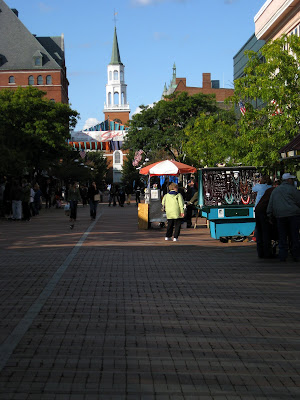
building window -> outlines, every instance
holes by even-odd
[[[38,57],[34,58],[34,65],[37,66],[41,66],[42,62],[41,61],[41,57]]]
[[[111,92],[109,92],[108,95],[108,105],[111,105]]]
[[[124,80],[124,72],[122,71],[120,71],[120,79],[122,83]]]
[[[55,99],[50,99],[50,103],[51,102],[55,103]]]
[[[116,70],[114,70],[114,80],[118,80],[118,71]]]
[[[15,83],[15,77],[14,76],[10,76],[9,79],[9,83],[13,83],[11,84]]]
[[[28,85],[34,85],[34,78],[31,74],[28,78]]]
[[[46,83],[47,85],[51,85],[52,83],[52,77],[53,76],[50,75],[46,76]]]
[[[109,71],[109,79],[111,82],[112,78],[112,71]]]
[[[43,85],[43,78],[40,74],[37,78],[37,84],[39,85]]]
[[[113,157],[114,155],[114,164],[121,164],[121,152],[119,151],[115,151]]]

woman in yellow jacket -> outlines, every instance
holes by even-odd
[[[178,185],[172,182],[169,186],[169,193],[164,196],[162,201],[163,211],[165,209],[168,222],[167,226],[167,230],[165,240],[172,240],[173,231],[174,229],[174,236],[173,241],[178,241],[178,237],[180,233],[180,230],[182,219],[180,219],[184,217],[184,201],[182,195],[178,191]]]

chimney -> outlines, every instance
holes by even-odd
[[[19,14],[17,9],[13,8],[10,10],[12,10],[17,17],[18,17]]]
[[[201,74],[203,75],[203,89],[211,89],[211,74],[209,73],[205,73]]]

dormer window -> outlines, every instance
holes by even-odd
[[[38,66],[36,67],[42,66],[42,55],[40,51],[36,51],[33,56],[33,60],[34,66]]]
[[[15,77],[14,76],[10,76],[9,79],[9,84],[14,84],[15,82]]]

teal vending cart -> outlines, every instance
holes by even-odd
[[[255,167],[216,167],[214,168],[203,168],[198,171],[199,180],[198,201],[199,207],[201,211],[201,216],[206,218],[209,224],[211,237],[216,239],[225,240],[232,238],[244,238],[250,235],[255,229],[255,217],[254,213],[255,193],[252,192],[252,187],[255,183],[257,171]]]

